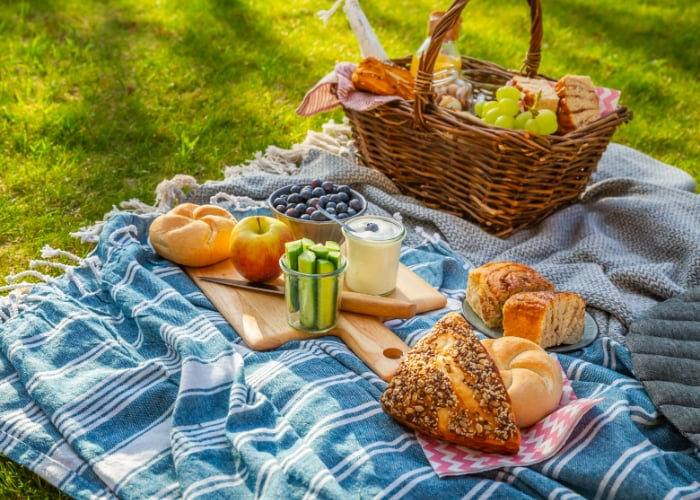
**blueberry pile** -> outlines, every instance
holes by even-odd
[[[351,217],[357,214],[363,207],[361,199],[352,196],[351,189],[346,185],[337,185],[330,181],[316,179],[305,185],[292,185],[287,194],[282,194],[271,201],[274,209],[287,216],[304,220],[321,221],[328,221],[327,217],[315,208],[319,205],[328,212],[341,219]]]

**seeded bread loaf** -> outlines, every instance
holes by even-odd
[[[516,419],[517,425],[521,428],[528,427],[536,423],[554,411],[559,405],[563,389],[563,378],[561,368],[558,362],[553,358],[540,346],[529,340],[517,337],[501,337],[493,339],[485,339],[481,341],[498,368],[509,395]]]
[[[572,292],[564,291],[540,291],[519,293],[512,296],[503,304],[503,336],[515,336],[528,339],[544,348],[562,344],[573,344],[580,341],[583,336],[585,324],[585,301],[578,295]]]
[[[519,451],[521,438],[509,397],[498,369],[482,344],[465,319],[459,313],[453,312],[445,315],[437,322],[432,330],[416,343],[401,362],[393,378],[381,397],[381,404],[385,412],[398,421],[426,435],[487,452],[513,454]]]
[[[502,324],[502,307],[506,300],[512,295],[523,291],[550,290],[554,289],[554,285],[531,267],[523,264],[511,262],[492,262],[471,270],[468,280],[466,294],[466,300],[472,309],[484,322],[489,328],[500,328]]]

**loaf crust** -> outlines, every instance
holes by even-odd
[[[537,292],[525,292],[514,295],[507,300],[503,307],[503,336],[515,336],[528,339],[544,348],[562,344],[573,344],[580,341],[583,337],[585,324],[585,300],[576,294],[568,291],[541,291]]]
[[[502,308],[507,299],[514,294],[525,291],[548,290],[554,290],[554,285],[531,267],[523,264],[504,261],[506,262],[492,262],[471,270],[468,280],[466,294],[466,299],[471,308],[484,322],[489,328],[500,328],[502,324]]]
[[[427,334],[407,353],[381,398],[381,403],[384,411],[398,421],[426,435],[483,451],[513,454],[519,451],[521,437],[506,389],[496,366],[483,345],[464,318],[455,312],[444,315]]]
[[[563,378],[560,364],[537,344],[529,340],[518,337],[501,337],[494,339],[485,339],[481,341],[498,368],[509,395],[515,415],[517,425],[521,428],[528,427],[536,423],[554,411],[559,405],[563,389]]]
[[[555,90],[559,98],[558,120],[559,126],[558,133],[564,134],[582,127],[600,118],[600,108],[595,86],[590,77],[583,75],[565,75],[555,84]]]

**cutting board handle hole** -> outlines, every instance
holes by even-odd
[[[397,348],[388,348],[383,351],[383,355],[387,358],[392,359],[400,359],[404,354],[402,350]]]

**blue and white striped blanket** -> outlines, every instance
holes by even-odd
[[[97,247],[81,264],[55,280],[37,285],[22,301],[6,304],[0,311],[0,452],[44,477],[74,498],[232,498],[297,499],[434,498],[584,498],[659,499],[700,498],[700,451],[659,413],[634,373],[626,346],[607,333],[614,320],[602,309],[593,311],[602,334],[588,348],[557,356],[578,397],[606,398],[583,416],[566,445],[552,458],[529,467],[506,468],[468,476],[439,479],[425,458],[415,435],[383,413],[378,400],[386,385],[336,337],[291,342],[270,352],[252,352],[181,269],[155,255],[147,241],[148,225],[156,214],[115,213],[106,221]],[[417,237],[402,251],[402,262],[449,297],[445,309],[386,323],[411,346],[447,311],[460,309],[469,268],[479,264],[442,239]],[[566,284],[575,289],[574,278]]]

